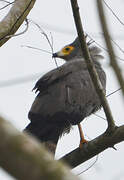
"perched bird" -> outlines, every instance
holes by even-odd
[[[78,38],[76,38],[73,43],[70,44],[61,49],[59,52],[53,54],[53,57],[63,58],[66,62],[65,64],[49,72],[39,79],[33,89],[38,93],[32,105],[28,116],[31,122],[26,128],[25,131],[29,132],[38,138],[42,142],[46,145],[46,146],[51,152],[55,153],[56,145],[60,136],[64,133],[70,131],[72,125],[78,125],[81,137],[82,143],[86,142],[81,131],[80,122],[85,118],[98,110],[101,106],[101,102],[97,94],[91,79],[80,47],[80,43]],[[104,57],[100,55],[101,50],[97,47],[91,45],[93,44],[88,44],[89,51],[93,62],[94,62],[95,67],[98,74],[104,90],[106,89],[106,77],[105,73],[102,68],[99,61]]]

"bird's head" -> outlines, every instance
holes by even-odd
[[[53,54],[53,57],[56,57],[64,59],[65,61],[69,61],[79,59],[83,59],[83,55],[80,45],[79,38],[77,37],[71,44],[64,46],[61,50],[56,53]],[[99,56],[99,58],[101,58],[103,57],[99,54],[101,52],[100,48],[96,47],[97,46],[90,47],[90,44],[87,43],[91,57],[94,59],[96,58],[97,60]]]

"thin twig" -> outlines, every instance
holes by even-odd
[[[99,155],[99,153],[96,157],[95,161],[87,168],[76,175],[78,175],[79,176],[90,169],[95,165],[98,160]]]
[[[107,119],[95,113],[93,113],[93,115],[98,117],[106,121],[107,121]]]
[[[124,51],[115,40],[113,40],[111,36],[109,37],[110,39],[116,47],[118,47],[120,51],[124,54]],[[102,33],[101,33],[102,35],[104,34]],[[116,57],[116,56],[115,55],[115,57]]]
[[[6,38],[15,37],[23,34],[26,33],[29,27],[29,23],[27,19],[24,21],[26,22],[26,26],[25,30],[17,34],[11,35],[6,36]]]
[[[120,88],[116,90],[106,96],[107,97],[108,97],[114,94],[122,89],[123,88]]]
[[[33,20],[29,19],[29,21],[33,23],[33,24],[37,26],[40,31],[42,35],[44,35],[51,49],[53,55],[54,52],[53,47],[53,45],[52,47],[53,43],[54,42],[51,43],[48,36],[45,32],[40,26],[41,25],[39,25],[35,22]],[[54,58],[56,66],[58,69],[58,65],[56,59],[57,58]]]
[[[95,44],[96,44],[101,48],[108,53],[109,53],[108,49],[107,49],[104,47],[90,36],[88,33],[87,36],[92,40],[93,40]],[[116,55],[114,56],[120,60],[120,61],[124,61],[124,59],[119,57],[120,56],[116,56]]]
[[[10,4],[11,2],[4,0],[0,0],[0,1]],[[13,0],[12,4],[14,2]]]
[[[1,8],[0,9],[1,10],[2,10],[9,6],[13,4],[15,2],[10,2],[12,3],[8,2],[5,3],[9,3],[8,4],[4,6]]]
[[[43,49],[30,46],[26,45],[21,45],[21,47],[25,47],[33,49],[42,51],[49,54],[53,54],[52,53],[48,51]]]
[[[105,1],[106,0],[102,0],[106,6],[112,13],[117,20],[124,26],[124,24],[120,19],[115,13],[112,9]]]
[[[120,47],[118,43],[116,42],[110,37],[111,41],[118,47],[120,51],[124,54],[124,50]]]
[[[103,5],[101,0],[97,0],[98,11],[101,24],[103,31],[106,44],[107,48],[109,52],[110,64],[112,67],[115,73],[119,83],[122,89],[123,94],[124,96],[124,81],[121,70],[119,67],[115,57],[115,55],[111,42],[109,33],[107,25],[106,20],[103,9]]]
[[[51,43],[52,48],[53,46],[53,37],[51,32],[50,31]]]
[[[88,51],[87,45],[86,45],[84,32],[82,26],[81,20],[79,12],[79,8],[78,5],[77,0],[71,0],[71,2],[74,18],[78,34],[78,35],[80,42],[80,43],[84,57],[86,61],[87,67],[92,80],[97,93],[98,93],[98,95],[101,101],[101,103],[105,112],[107,118],[108,126],[108,132],[110,132],[115,128],[115,124],[113,118],[109,105],[105,96],[105,94],[101,83],[99,79],[98,75],[96,71],[92,60],[91,59],[90,55]]]

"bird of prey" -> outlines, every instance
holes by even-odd
[[[36,85],[33,89],[38,93],[33,103],[29,112],[28,116],[31,122],[26,128],[25,131],[29,132],[38,138],[41,142],[45,144],[48,149],[55,154],[56,145],[60,136],[66,132],[68,133],[73,125],[78,125],[80,131],[81,139],[82,143],[86,142],[81,131],[80,122],[85,118],[100,109],[101,105],[101,102],[97,94],[88,71],[87,68],[80,45],[79,39],[77,37],[73,42],[63,48],[58,52],[53,54],[53,57],[61,58],[65,60],[65,64],[47,73],[37,81]],[[97,47],[92,45],[93,44],[88,43],[89,52],[93,62],[104,90],[105,92],[106,86],[106,76],[101,66],[100,60],[104,57],[100,55],[101,50]]]

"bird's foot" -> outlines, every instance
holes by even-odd
[[[81,139],[80,142],[79,147],[80,149],[84,146],[83,145],[88,143],[89,142],[85,139]]]

